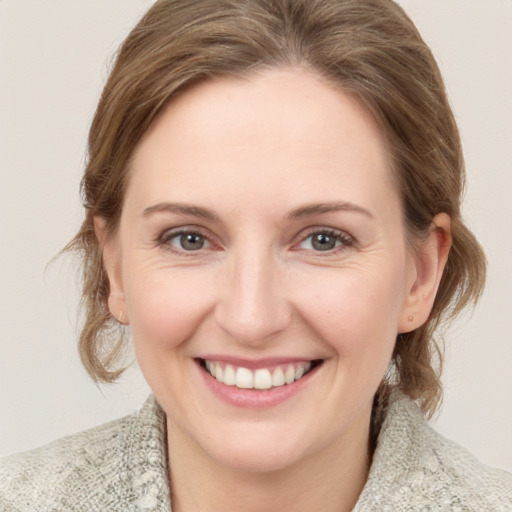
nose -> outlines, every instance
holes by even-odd
[[[290,323],[292,317],[291,308],[286,296],[280,264],[275,259],[270,252],[245,250],[242,254],[236,254],[231,258],[225,273],[221,281],[220,299],[217,305],[215,313],[217,324],[237,342],[254,347],[264,346],[278,334],[286,329]]]

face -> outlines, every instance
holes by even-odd
[[[371,117],[356,99],[302,69],[268,70],[248,77],[215,79],[191,89],[169,104],[136,148],[119,229],[106,243],[105,258],[111,284],[110,311],[129,322],[140,367],[168,417],[170,442],[176,439],[195,453],[219,464],[254,471],[279,470],[321,453],[334,453],[349,445],[367,442],[373,396],[387,368],[398,332],[413,329],[407,324],[419,269],[406,244],[400,197],[392,177],[385,140]]]

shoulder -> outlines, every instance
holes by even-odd
[[[121,464],[122,446],[122,439],[131,419],[127,417],[83,432],[60,439],[45,446],[28,452],[13,455],[0,460],[0,495],[3,499],[22,510],[33,510],[29,507],[44,503],[48,505],[48,510],[59,509],[65,496],[72,500],[77,489],[95,493],[99,482],[106,483],[109,479],[115,489],[116,468]]]
[[[127,496],[133,493],[133,478],[138,476],[132,470],[131,465],[144,466],[132,456],[147,447],[150,453],[152,447],[157,450],[160,460],[163,455],[159,442],[162,418],[157,415],[155,401],[150,399],[139,412],[89,430],[63,438],[37,449],[0,459],[0,511],[53,511],[120,510],[119,506],[130,504]]]
[[[465,449],[445,438],[429,426],[416,404],[409,398],[395,392],[381,430],[368,481],[361,496],[359,510],[383,510],[385,505],[394,511],[431,510],[442,511],[487,512],[512,511],[512,473],[483,465]]]

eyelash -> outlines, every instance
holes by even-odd
[[[201,252],[203,248],[194,251],[194,250],[177,249],[173,247],[170,242],[174,239],[187,235],[197,236],[203,238],[211,247],[216,245],[210,240],[209,236],[200,229],[194,226],[189,227],[181,227],[164,231],[158,238],[157,245],[173,253],[188,257],[192,256],[196,256]]]
[[[317,256],[328,256],[339,252],[356,245],[356,240],[345,232],[331,228],[317,227],[313,227],[306,230],[306,234],[301,236],[299,241],[294,244],[292,250],[297,251],[308,250],[312,249],[302,249],[298,246],[302,244],[310,238],[316,235],[324,235],[335,239],[339,244],[338,246],[324,251],[318,250],[316,251],[312,250]],[[157,238],[157,245],[171,252],[185,257],[198,256],[204,248],[196,250],[177,249],[172,247],[170,243],[172,240],[185,235],[193,235],[203,238],[210,247],[219,247],[218,244],[214,243],[209,236],[199,228],[194,226],[166,230]]]
[[[312,237],[316,235],[324,235],[328,237],[334,238],[336,242],[339,242],[339,246],[323,251],[312,251],[318,256],[327,256],[338,253],[356,245],[356,240],[345,232],[331,228],[317,227],[312,227],[307,230],[305,236],[302,236],[299,242],[294,246],[296,247]],[[304,249],[297,248],[295,250],[299,251]]]

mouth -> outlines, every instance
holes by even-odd
[[[250,369],[245,367],[212,360],[202,359],[196,359],[203,370],[220,383],[229,386],[240,389],[253,389],[262,391],[289,385],[304,378],[308,374],[322,364],[323,360],[319,359],[315,360],[279,364],[255,369]]]

